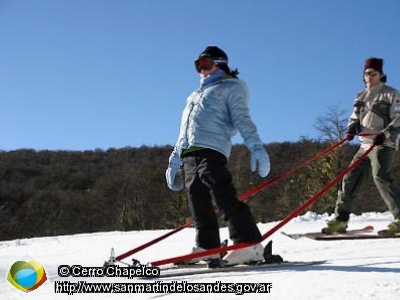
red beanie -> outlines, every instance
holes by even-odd
[[[379,73],[383,74],[383,59],[379,58],[371,57],[365,61],[364,67],[364,71],[369,68],[374,69],[374,70],[379,72]]]

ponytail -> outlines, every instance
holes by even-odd
[[[239,71],[237,69],[233,70],[230,69],[227,65],[223,64],[224,65],[218,65],[218,67],[222,70],[228,75],[232,76],[234,78],[238,78]]]

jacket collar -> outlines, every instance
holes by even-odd
[[[367,90],[369,93],[374,92],[375,92],[381,89],[385,83],[381,82],[377,84],[372,87],[368,87]]]
[[[200,89],[203,88],[204,88],[222,79],[226,74],[223,70],[219,70],[211,74],[206,77],[202,77],[200,80]]]

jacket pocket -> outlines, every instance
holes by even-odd
[[[390,104],[382,101],[379,101],[374,103],[371,109],[372,112],[379,117],[382,121],[380,122],[384,129],[390,122]]]

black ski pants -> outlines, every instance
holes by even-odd
[[[251,212],[248,205],[238,200],[236,190],[232,182],[232,177],[230,172],[227,167],[227,158],[222,154],[214,150],[208,149],[203,149],[187,153],[183,156],[185,179],[185,185],[187,192],[190,210],[193,218],[196,230],[196,245],[208,250],[220,246],[220,238],[217,214],[215,211],[215,206],[228,224],[229,233],[231,240],[235,243],[247,243],[260,242],[262,237]]]

